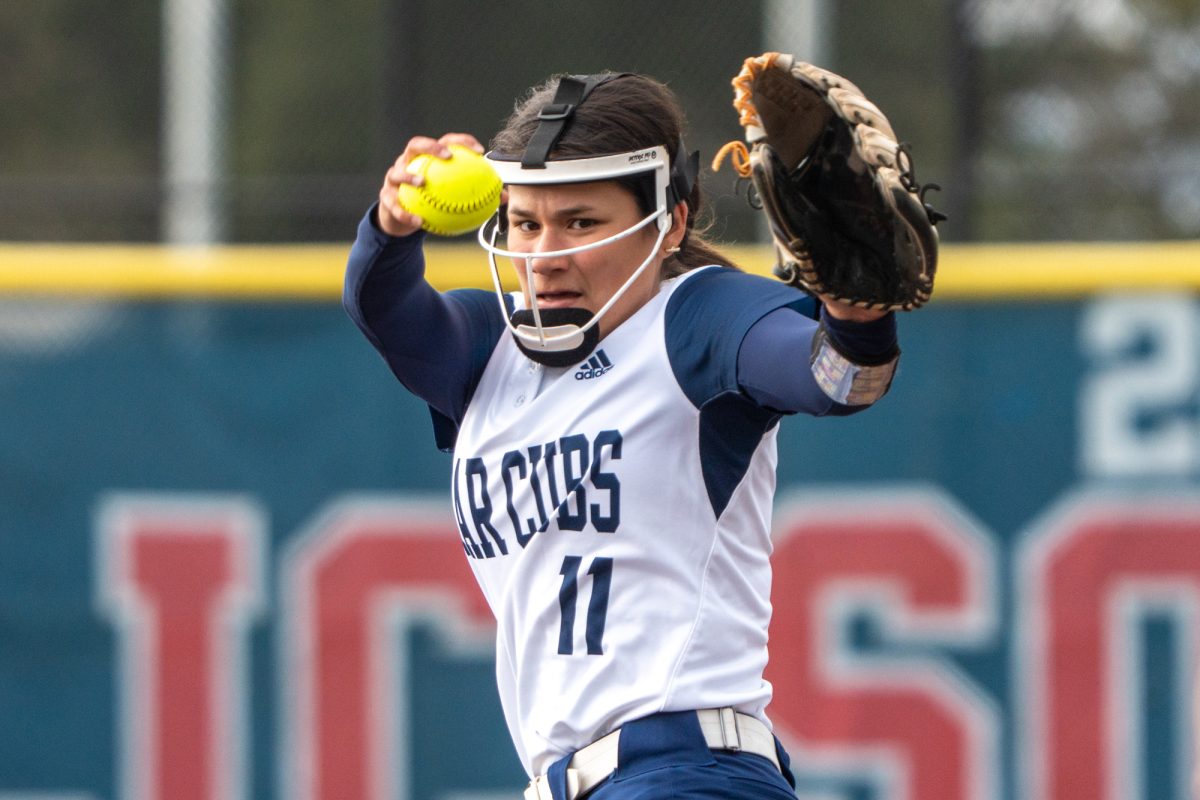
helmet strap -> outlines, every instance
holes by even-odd
[[[553,101],[541,109],[538,114],[539,124],[526,147],[521,162],[523,169],[543,169],[550,153],[570,123],[576,109],[595,88],[609,81],[625,76],[630,73],[609,74],[582,76],[565,76],[560,79]]]

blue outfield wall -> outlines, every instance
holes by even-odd
[[[493,681],[489,620],[469,576],[448,495],[450,457],[434,449],[428,411],[405,393],[334,301],[8,298],[0,309],[0,798],[324,800],[517,797],[524,781],[500,714]],[[824,798],[1080,798],[1187,798],[1193,758],[1192,681],[1200,600],[1200,304],[1190,292],[1096,294],[1066,298],[939,302],[901,319],[903,358],[894,390],[878,407],[850,419],[786,419],[781,429],[772,664],[773,720],[795,755],[803,794]]]

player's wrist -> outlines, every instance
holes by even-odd
[[[853,363],[864,366],[884,364],[895,360],[899,354],[896,317],[895,312],[887,312],[876,318],[868,320],[857,320],[840,318],[830,313],[827,306],[820,316],[820,327],[828,336],[831,345]]]
[[[379,233],[390,238],[405,238],[421,231],[419,222],[415,224],[405,224],[397,220],[383,207],[382,203],[378,202],[369,210],[368,219],[372,228]]]
[[[866,309],[830,299],[823,299],[824,310],[828,316],[840,321],[863,323],[875,321],[886,315],[887,311],[878,309]]]

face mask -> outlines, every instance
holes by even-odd
[[[632,226],[614,235],[598,241],[566,249],[536,253],[509,251],[496,245],[500,224],[499,213],[478,230],[478,242],[487,251],[494,288],[508,327],[521,350],[533,360],[548,366],[569,366],[586,358],[598,342],[600,320],[647,268],[660,248],[671,223],[668,201],[669,159],[665,146],[658,146],[634,152],[591,158],[547,162],[540,168],[526,168],[518,161],[507,161],[488,155],[505,185],[542,185],[579,183],[619,178],[650,172],[654,174],[656,207],[654,211]],[[496,260],[498,254],[524,264],[527,286],[533,287],[533,263],[538,258],[553,258],[598,249],[635,233],[653,222],[658,226],[657,240],[642,263],[594,315],[585,309],[537,309],[536,304],[508,315]]]

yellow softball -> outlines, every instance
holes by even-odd
[[[422,218],[423,228],[431,233],[444,236],[454,236],[474,230],[484,223],[498,208],[503,184],[496,172],[484,157],[469,148],[453,144],[449,146],[452,156],[448,159],[442,159],[423,154],[416,156],[407,166],[408,172],[423,175],[424,181],[420,187],[402,183],[398,190],[398,201],[402,208]]]

